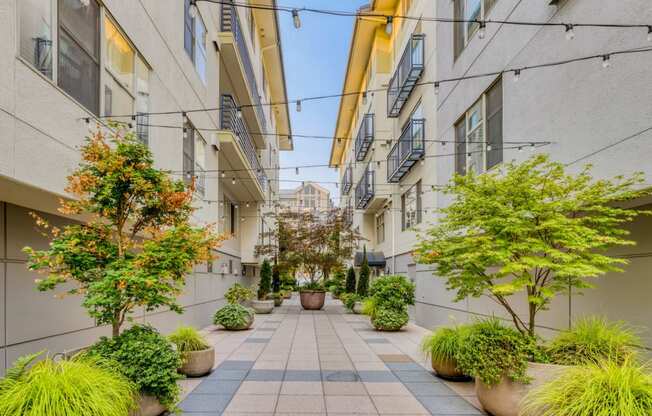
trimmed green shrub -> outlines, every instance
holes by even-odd
[[[176,372],[182,364],[181,356],[174,348],[172,344],[153,327],[145,325],[136,325],[115,338],[103,338],[89,349],[88,354],[92,356],[98,356],[118,363],[117,369],[120,373],[133,382],[142,393],[154,396],[164,405],[171,410],[178,399],[179,390],[176,382],[183,377]]]
[[[376,303],[374,299],[375,298],[367,298],[362,301],[362,309],[361,313],[370,317],[373,317],[375,313],[376,307]]]
[[[553,363],[565,365],[579,365],[608,359],[617,363],[622,363],[631,356],[635,354],[634,348],[641,345],[641,339],[623,322],[616,322],[610,323],[603,318],[595,317],[589,317],[578,321],[573,326],[571,330],[560,333],[548,346],[547,351]]]
[[[210,346],[206,340],[194,327],[188,326],[181,326],[168,336],[168,338],[172,343],[176,345],[177,351],[182,353],[186,352],[201,351],[210,348]]]
[[[371,320],[372,325],[377,329],[383,331],[398,331],[409,322],[409,316],[406,310],[400,310],[381,308],[376,308],[372,317]]]
[[[536,340],[526,336],[514,329],[504,326],[496,317],[474,323],[464,338],[456,356],[458,367],[462,372],[478,379],[488,386],[492,386],[500,382],[503,375],[515,382],[529,383],[530,379],[526,374],[527,367],[529,361],[546,362],[546,357],[536,344]]]
[[[224,296],[228,303],[233,304],[238,304],[241,302],[253,299],[254,297],[254,292],[249,288],[244,286],[239,283],[234,283],[226,292]]]
[[[532,390],[525,398],[521,407],[521,415],[526,416],[647,416],[652,415],[652,377],[649,372],[648,368],[637,366],[628,359],[621,364],[611,361],[604,361],[569,368],[554,380]]]
[[[346,278],[345,291],[347,293],[355,293],[356,291],[356,275],[354,267],[350,267],[347,272]]]
[[[420,347],[423,353],[431,357],[433,361],[443,362],[456,360],[456,355],[460,350],[465,336],[469,333],[470,327],[467,325],[460,325],[452,327],[443,327],[439,328],[423,338]]]
[[[18,359],[13,368],[7,371],[7,377],[0,380],[0,416],[64,416],[71,415],[124,416],[136,407],[137,387],[126,378],[112,369],[115,364],[97,357],[80,356],[72,359],[55,362],[51,359],[47,358],[35,364],[30,370],[26,368],[40,353]]]
[[[356,293],[360,296],[364,298],[368,295],[369,285],[370,270],[366,254],[366,246],[363,251],[363,260],[360,269],[359,280],[358,278]]]
[[[415,285],[403,276],[399,275],[389,275],[379,277],[373,281],[369,290],[369,296],[374,299],[377,307],[389,309],[403,309],[410,305],[414,305],[415,301]]]
[[[271,291],[271,285],[272,273],[271,266],[268,260],[266,258],[261,265],[260,278],[259,286],[257,296],[258,294],[258,300],[266,300],[267,296]]]
[[[353,293],[346,293],[341,295],[341,300],[346,308],[350,311],[353,311],[356,302],[360,301],[361,298],[357,294]]]
[[[213,322],[217,325],[221,325],[227,329],[239,329],[245,326],[254,316],[254,311],[239,304],[228,304],[217,311],[214,315]]]

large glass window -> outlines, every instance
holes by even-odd
[[[149,115],[147,114],[149,111],[149,68],[141,58],[137,56],[136,61],[136,101],[135,108],[138,115],[136,121],[137,134],[139,138],[144,144],[148,144],[149,138]]]
[[[53,36],[52,19],[53,15],[52,10],[52,0],[20,0],[18,3],[19,10],[20,50],[20,55],[31,64],[40,72],[47,77],[52,78],[52,58]]]
[[[190,0],[184,0],[184,48],[192,61],[202,81],[206,83],[206,33],[206,28],[199,14],[193,17],[190,11]]]
[[[402,230],[404,231],[414,227],[421,222],[422,218],[421,211],[421,181],[419,181],[401,196],[402,226]]]
[[[377,244],[382,244],[385,240],[385,211],[383,210],[376,218],[376,234]]]
[[[190,185],[192,182],[195,165],[195,132],[194,127],[187,118],[183,130],[183,147],[182,151],[184,179],[186,185]]]
[[[195,167],[194,172],[196,179],[196,189],[199,195],[204,196],[206,191],[205,163],[206,157],[206,143],[200,135],[195,131],[194,137],[195,141],[194,145],[195,151]]]
[[[104,20],[105,27],[104,27],[106,50],[106,61],[105,66],[107,70],[126,91],[131,91],[133,88],[135,68],[135,52],[127,40],[107,16]]]

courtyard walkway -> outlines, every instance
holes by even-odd
[[[339,301],[328,301],[324,310],[314,312],[302,310],[295,297],[269,315],[257,315],[253,329],[241,332],[230,332],[212,327],[206,328],[207,337],[215,346],[217,358],[216,368],[207,378],[183,380],[184,399],[180,405],[184,415],[193,416],[237,415],[441,415],[483,415],[473,404],[475,400],[471,383],[445,383],[434,376],[418,350],[418,345],[426,330],[412,324],[400,333],[386,333],[374,331],[367,317],[346,313]]]

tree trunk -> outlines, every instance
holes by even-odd
[[[119,336],[120,334],[120,325],[118,321],[114,321],[112,324],[112,337],[115,338]]]

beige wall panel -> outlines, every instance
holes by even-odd
[[[5,203],[0,198],[0,259],[5,258],[6,241],[5,218]]]
[[[7,109],[13,109],[15,96],[13,88],[14,72],[14,67],[17,41],[16,40],[16,12],[15,5],[17,0],[5,0],[0,5],[0,39],[2,39],[2,54],[0,54],[0,108]]]
[[[6,365],[5,363],[6,359],[6,353],[5,348],[0,348],[0,377],[3,377],[5,373],[5,369]]]
[[[5,264],[0,260],[0,347],[5,345],[5,296],[6,296],[5,285],[6,280],[5,277]],[[3,216],[0,213],[0,222]],[[2,360],[0,357],[0,368],[1,366]],[[2,234],[0,234],[0,239],[2,238]]]
[[[22,250],[25,246],[29,246],[35,249],[46,249],[48,246],[48,242],[39,232],[34,220],[29,214],[32,210],[11,204],[6,204],[7,226],[7,258],[14,260],[27,260],[27,256]],[[36,211],[37,214],[49,221],[51,225],[61,227],[71,222],[61,217],[42,213]]]
[[[15,163],[14,153],[15,137],[15,120],[9,115],[3,112],[0,112],[0,131],[2,131],[2,135],[0,139],[0,175],[13,176],[13,171]],[[1,193],[0,194],[0,200],[3,200]],[[4,94],[0,93],[0,97]]]

